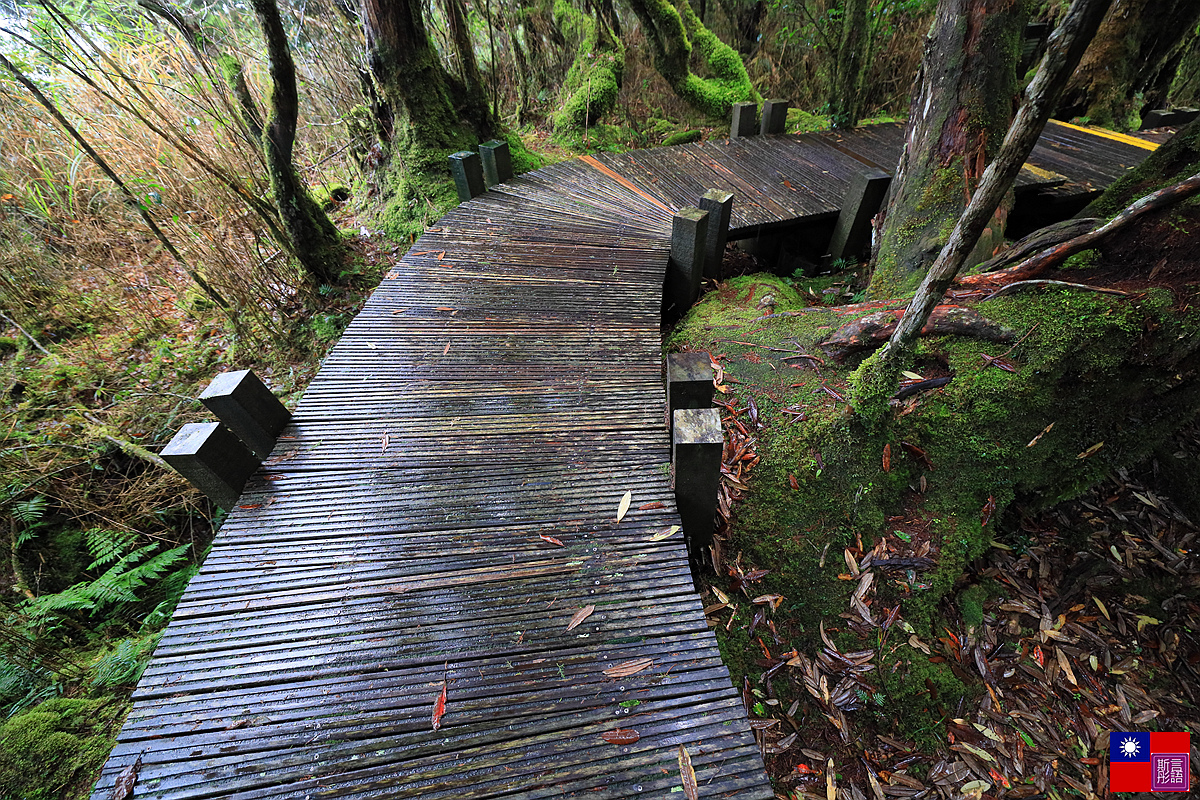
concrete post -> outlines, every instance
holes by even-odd
[[[460,151],[449,156],[450,167],[460,202],[466,202],[475,197],[480,195],[485,191],[485,187],[480,157],[475,153],[467,151]]]
[[[709,190],[702,195],[697,206],[708,213],[705,238],[705,255],[704,278],[719,278],[730,223],[733,194],[716,190]]]
[[[290,421],[291,414],[251,370],[242,370],[218,375],[200,395],[201,402],[239,438],[259,460],[266,460],[270,455],[278,436]]]
[[[218,422],[185,424],[161,453],[163,459],[220,507],[231,510],[236,504],[246,481],[261,464],[236,436]]]
[[[860,258],[870,245],[871,220],[879,212],[889,187],[891,178],[887,173],[877,169],[872,169],[852,175],[829,246],[830,258],[834,260],[849,257]]]
[[[513,177],[509,147],[507,141],[497,140],[491,140],[480,145],[480,154],[485,182],[489,188],[506,182]]]
[[[784,134],[786,127],[786,120],[789,104],[788,100],[776,99],[764,100],[763,105],[760,130],[761,135],[778,134]]]
[[[708,353],[701,352],[669,353],[666,362],[666,372],[668,419],[673,431],[674,421],[674,411],[681,409],[703,409],[712,407],[713,383],[715,376]]]
[[[713,408],[701,409],[680,409],[673,412],[672,459],[674,466],[676,501],[694,575],[713,539],[717,506],[717,497],[723,446],[723,434],[719,412]]]
[[[757,131],[757,116],[758,108],[756,103],[741,102],[732,104],[732,120],[730,138],[746,137],[755,135]]]
[[[695,301],[698,296],[704,267],[704,239],[707,223],[708,213],[694,207],[680,210],[673,219],[670,257],[665,281],[665,302],[667,311],[677,316],[683,314]]]

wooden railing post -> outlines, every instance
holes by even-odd
[[[764,100],[762,112],[760,131],[761,135],[784,134],[786,127],[786,120],[789,104],[788,100],[778,99]]]
[[[219,374],[200,395],[201,402],[239,438],[262,461],[269,457],[278,436],[290,421],[291,415],[287,409],[251,370],[243,370]]]
[[[460,151],[449,156],[450,167],[460,202],[466,202],[484,193],[486,189],[479,155],[469,151]]]
[[[730,138],[748,137],[757,134],[758,121],[757,117],[758,107],[756,103],[740,102],[732,104],[732,120]]]
[[[712,543],[716,519],[717,497],[723,447],[723,434],[719,412],[713,408],[700,409],[680,409],[673,412],[672,457],[674,468],[674,490],[694,579],[698,574],[700,565],[706,560],[705,553]]]
[[[259,467],[260,462],[234,434],[218,422],[185,424],[161,453],[162,458],[218,506],[231,510],[236,504],[247,479]]]
[[[892,177],[882,170],[870,169],[853,175],[841,205],[840,211],[829,246],[829,257],[834,260],[849,257],[860,258],[870,246],[871,220],[882,207]]]
[[[508,142],[501,140],[491,140],[480,145],[480,154],[485,182],[489,188],[503,183],[511,179],[513,175]]]
[[[666,361],[667,417],[672,431],[674,424],[674,411],[682,409],[703,409],[712,407],[713,384],[715,375],[709,354],[705,352],[668,353]]]
[[[733,194],[716,190],[709,190],[702,195],[697,206],[708,213],[705,237],[705,256],[704,277],[714,279],[719,277],[730,224]]]
[[[705,251],[704,247],[708,213],[698,208],[683,208],[673,217],[670,257],[666,277],[664,300],[667,313],[681,316],[693,304],[698,296],[704,268]]]

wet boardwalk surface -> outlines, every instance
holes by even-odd
[[[136,798],[593,798],[680,797],[680,746],[692,760],[702,798],[773,798],[757,746],[693,587],[670,484],[659,336],[661,294],[672,212],[712,187],[735,191],[734,230],[835,213],[855,163],[838,142],[788,136],[695,145],[565,162],[516,179],[445,215],[390,272],[324,362],[270,457],[225,522],[203,569],[191,584],[134,695],[134,706],[93,796],[107,799],[118,775],[141,757]],[[892,134],[879,130],[860,137],[864,152]],[[445,710],[434,730],[434,708],[444,687]],[[624,493],[632,495],[628,514],[615,520]]]

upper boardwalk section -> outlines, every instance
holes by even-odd
[[[773,798],[739,692],[732,687],[693,585],[673,497],[661,378],[660,307],[672,212],[712,187],[733,190],[736,231],[835,212],[853,166],[864,162],[843,136],[773,137],[568,161],[515,179],[444,216],[393,268],[330,353],[272,453],[225,522],[135,692],[133,708],[93,796],[109,798],[118,776],[140,761],[135,798],[618,798],[679,796],[681,752],[691,759],[702,797]],[[633,499],[623,520],[616,513],[626,491]],[[871,129],[859,143],[892,135]]]

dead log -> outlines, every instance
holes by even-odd
[[[1148,212],[1174,204],[1200,192],[1200,172],[1180,182],[1158,190],[1137,200],[1107,223],[1072,239],[1047,248],[1014,267],[999,271],[959,277],[958,283],[967,286],[999,286],[1009,283],[1034,278],[1074,254],[1093,247],[1100,241]]]
[[[995,272],[1017,265],[1034,255],[1046,249],[1085,234],[1102,224],[1102,220],[1094,218],[1081,218],[1064,220],[1042,228],[1024,237],[1002,252],[982,264],[978,272],[983,273]]]
[[[903,312],[900,308],[872,313],[844,325],[820,343],[821,347],[834,356],[840,358],[854,352],[873,348],[882,344],[891,337]],[[1003,343],[1015,341],[1017,337],[1016,332],[983,317],[971,309],[956,305],[945,304],[934,308],[925,325],[919,332],[920,336],[956,335],[973,337]]]

